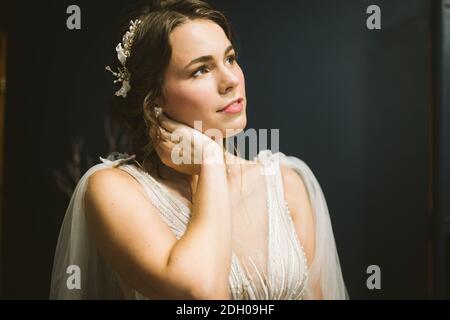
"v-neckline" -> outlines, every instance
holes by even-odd
[[[160,192],[170,199],[185,212],[191,217],[192,213],[191,209],[175,196],[169,190],[165,185],[156,179],[146,171],[139,167],[133,164],[134,167],[143,174],[150,179],[157,185]],[[236,268],[239,274],[243,277],[244,284],[252,282],[249,276],[245,270],[239,257],[232,248],[231,253],[232,256],[231,261],[231,268]],[[269,263],[270,258],[268,257],[267,262],[266,268],[266,278],[270,283],[269,274],[270,270]],[[270,240],[268,238],[266,244],[269,256],[270,252],[269,244]],[[269,217],[270,217],[270,206],[266,205],[267,213]],[[266,198],[270,197],[269,196],[269,190],[266,184]],[[270,289],[268,286],[266,294],[269,294]],[[258,157],[257,164],[262,164]],[[232,289],[230,286],[230,290],[231,296],[233,296]],[[268,219],[268,223],[270,224],[270,218]],[[229,287],[231,284],[229,281]],[[270,226],[267,227],[270,228]]]

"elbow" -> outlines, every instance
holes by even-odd
[[[231,295],[229,290],[228,277],[220,276],[216,275],[215,277],[207,277],[209,278],[201,277],[196,277],[195,282],[191,283],[190,290],[192,296],[194,300],[231,300]]]
[[[231,297],[228,286],[228,281],[222,281],[207,279],[201,276],[193,277],[191,272],[189,276],[184,273],[177,272],[174,274],[169,272],[170,276],[165,281],[167,287],[171,287],[170,291],[176,291],[174,295],[181,299],[194,300],[229,300]]]
[[[227,286],[213,286],[201,285],[197,284],[191,291],[191,294],[192,300],[230,300],[230,294]]]
[[[176,284],[177,288],[183,288],[185,293],[189,298],[189,300],[228,300],[232,298],[229,291],[228,277],[229,273],[220,273],[211,271],[212,268],[207,268],[200,270],[198,265],[193,266],[189,266],[170,263],[170,260],[167,265],[167,269],[165,273],[166,277],[166,283]]]

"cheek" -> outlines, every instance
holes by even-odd
[[[188,125],[192,125],[194,120],[202,119],[204,115],[210,112],[210,105],[207,103],[213,100],[211,92],[212,92],[208,85],[200,82],[194,84],[192,83],[184,85],[178,85],[175,87],[170,87],[166,88],[165,95],[167,97],[166,102],[166,111],[173,119]]]

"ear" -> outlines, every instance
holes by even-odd
[[[171,115],[171,113],[166,107],[166,102],[164,96],[158,96],[160,97],[156,98],[154,102],[157,106],[162,108],[162,112],[170,119],[174,120]]]

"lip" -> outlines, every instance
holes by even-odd
[[[231,113],[236,113],[241,111],[243,107],[243,98],[238,98],[233,100],[224,107],[221,109],[216,112]]]

